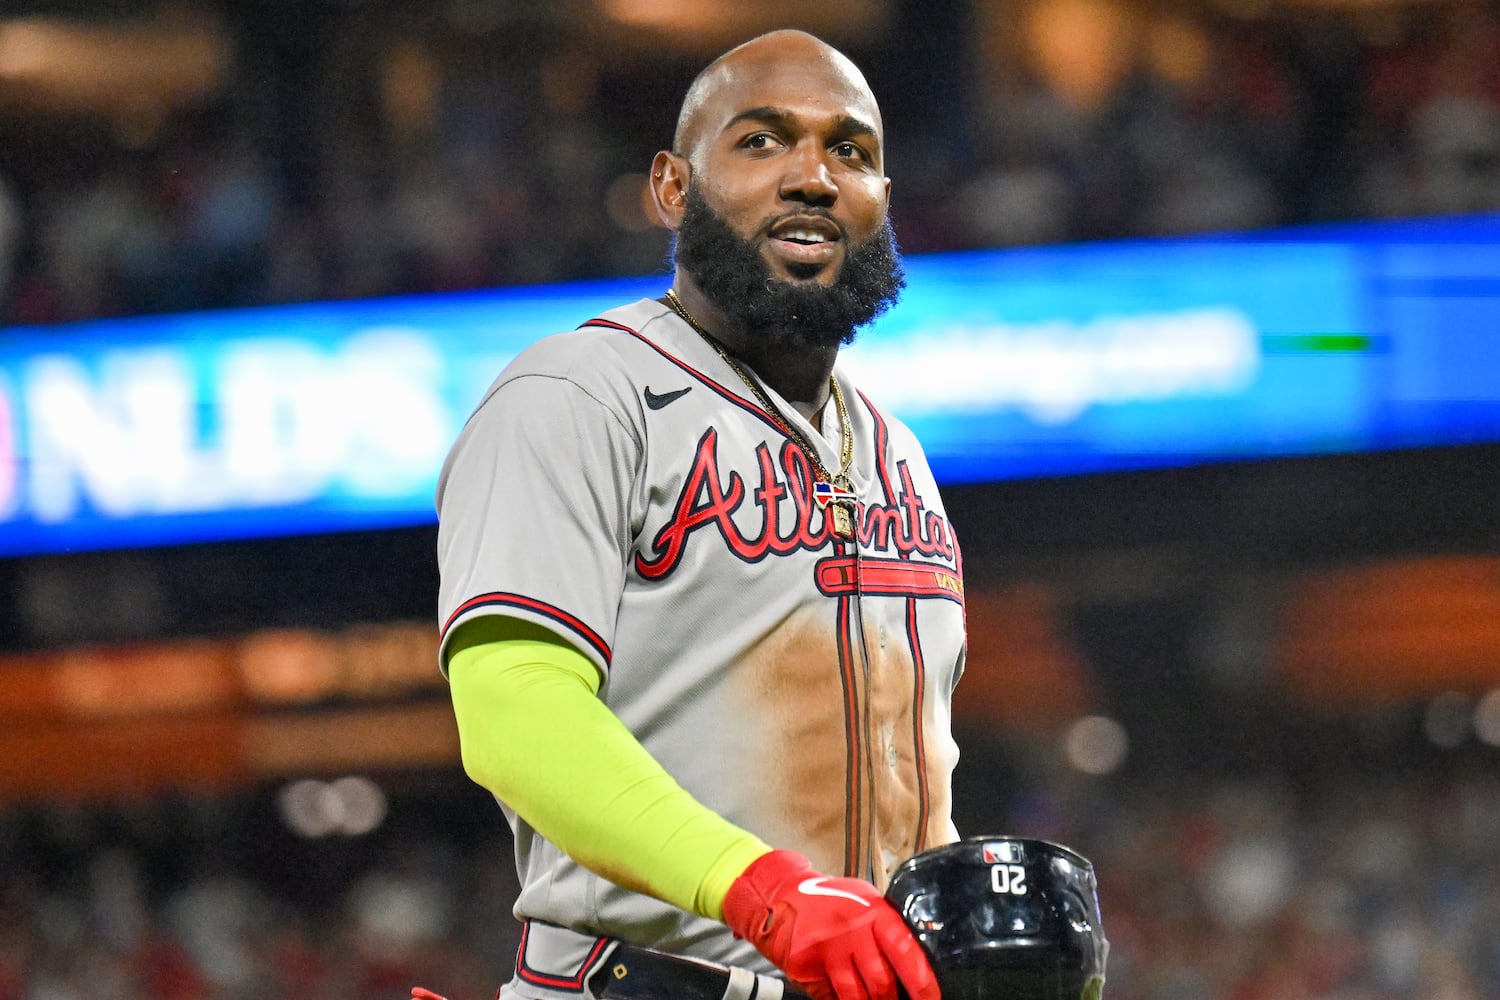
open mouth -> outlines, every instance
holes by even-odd
[[[814,244],[836,242],[842,238],[842,228],[832,219],[819,215],[799,215],[784,218],[776,223],[770,228],[769,233],[772,238],[800,244]]]
[[[805,230],[790,230],[776,235],[778,239],[802,245],[816,245],[831,241],[823,234]]]
[[[824,218],[796,218],[782,221],[772,228],[769,235],[775,251],[793,273],[803,277],[808,270],[814,272],[833,259],[842,240],[842,233],[836,223]]]

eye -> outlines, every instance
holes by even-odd
[[[845,140],[837,143],[830,148],[830,152],[835,156],[841,159],[856,160],[868,160],[869,157],[864,148],[854,142]]]
[[[771,149],[781,145],[781,141],[774,133],[766,132],[757,132],[746,137],[741,144],[743,148],[754,150],[762,150]]]

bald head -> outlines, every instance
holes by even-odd
[[[786,29],[766,33],[729,50],[700,72],[688,89],[679,114],[673,141],[673,151],[697,167],[703,142],[736,113],[742,98],[770,77],[785,78],[808,89],[834,92],[869,119],[869,124],[883,140],[879,108],[862,72],[849,58],[817,37],[799,30]]]
[[[785,314],[794,326],[820,296],[854,293],[862,307],[832,324],[838,337],[872,316],[866,308],[894,297],[888,279],[898,273],[888,217],[890,181],[884,174],[883,128],[878,106],[862,73],[847,57],[805,31],[783,30],[756,37],[724,54],[698,76],[684,101],[673,150],[657,151],[648,183],[659,220],[675,234],[676,288],[690,311],[719,310],[716,332],[749,322],[738,307],[758,296],[752,289],[747,299],[714,276],[723,271],[753,276],[755,285],[784,283],[799,306]],[[873,291],[863,298],[855,286],[864,273],[874,273]],[[872,249],[889,261],[866,269],[865,252]]]

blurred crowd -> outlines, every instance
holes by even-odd
[[[412,985],[426,984],[462,1000],[485,1000],[510,973],[520,930],[508,911],[517,890],[508,836],[498,809],[473,786],[432,794],[444,781],[429,777],[426,792],[403,798],[379,831],[363,837],[299,838],[281,823],[271,796],[210,794],[92,807],[53,803],[0,815],[0,843],[9,862],[0,871],[0,1000],[384,1000],[405,1000]],[[478,803],[484,820],[467,837],[453,827]]]
[[[1292,789],[1281,778],[1223,780],[1166,794],[1054,781],[1030,792],[993,795],[969,818],[967,833],[1002,831],[1062,841],[1084,852],[1096,865],[1110,950],[1109,1000],[1480,1000],[1500,995],[1500,951],[1492,930],[1500,913],[1500,876],[1492,862],[1493,832],[1500,823],[1500,777],[1478,767],[1437,777],[1416,769],[1362,779],[1328,772],[1325,784]],[[468,809],[477,793],[455,792],[450,799],[403,807],[453,816],[471,811],[486,832],[465,838],[435,825],[401,824],[399,798],[391,828],[362,841],[296,842],[287,832],[267,829],[254,807],[220,805],[216,822],[173,823],[173,836],[132,834],[116,815],[0,824],[6,847],[32,863],[0,874],[0,1000],[284,1000],[401,1000],[414,982],[463,1000],[483,1000],[511,970],[518,929],[507,910],[516,893],[509,848],[497,810]]]
[[[669,242],[642,202],[643,170],[670,134],[676,101],[703,57],[676,51],[610,52],[562,33],[471,29],[362,15],[366,22],[290,21],[279,36],[232,23],[238,54],[231,82],[219,94],[149,124],[8,114],[1,125],[13,137],[0,156],[0,322],[26,324],[192,309],[440,291],[659,271]],[[885,100],[897,232],[908,251],[931,251],[1500,209],[1500,17],[1490,2],[1427,3],[1330,14],[1295,8],[1242,19],[1178,4],[1124,19],[1125,3],[1080,1],[1042,6],[1032,21],[984,23],[990,5],[972,5],[950,36],[897,38],[850,47]],[[1077,15],[1051,24],[1046,10]]]
[[[1220,785],[1190,798],[1133,800],[1089,817],[1087,841],[1095,848],[1106,925],[1112,944],[1112,1000],[1480,1000],[1500,995],[1500,951],[1492,931],[1500,911],[1500,878],[1494,873],[1492,829],[1500,817],[1500,782],[1491,774],[1433,776],[1414,772],[1367,776],[1329,775],[1329,784],[1311,797],[1298,797],[1272,781]]]

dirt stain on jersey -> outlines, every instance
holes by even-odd
[[[815,865],[826,872],[871,874],[882,886],[894,865],[914,854],[925,831],[925,842],[934,842],[932,827],[946,827],[948,802],[933,800],[931,789],[944,783],[943,765],[918,749],[919,724],[925,745],[930,723],[916,722],[914,665],[905,634],[888,627],[883,644],[877,625],[867,625],[868,671],[862,664],[856,629],[852,677],[857,716],[852,718],[835,635],[826,612],[799,612],[749,650],[736,672],[729,696],[755,719],[766,741],[759,753],[761,808],[780,817],[782,831],[766,831],[802,845]],[[849,823],[851,805],[859,809],[851,831]],[[850,726],[856,757],[851,761]]]
[[[798,612],[746,653],[736,670],[731,699],[757,718],[764,740],[758,780],[764,814],[778,816],[783,830],[766,832],[773,837],[784,831],[790,842],[800,844],[816,866],[825,871],[843,872],[845,848],[845,807],[847,767],[843,688],[835,639],[826,613]]]

